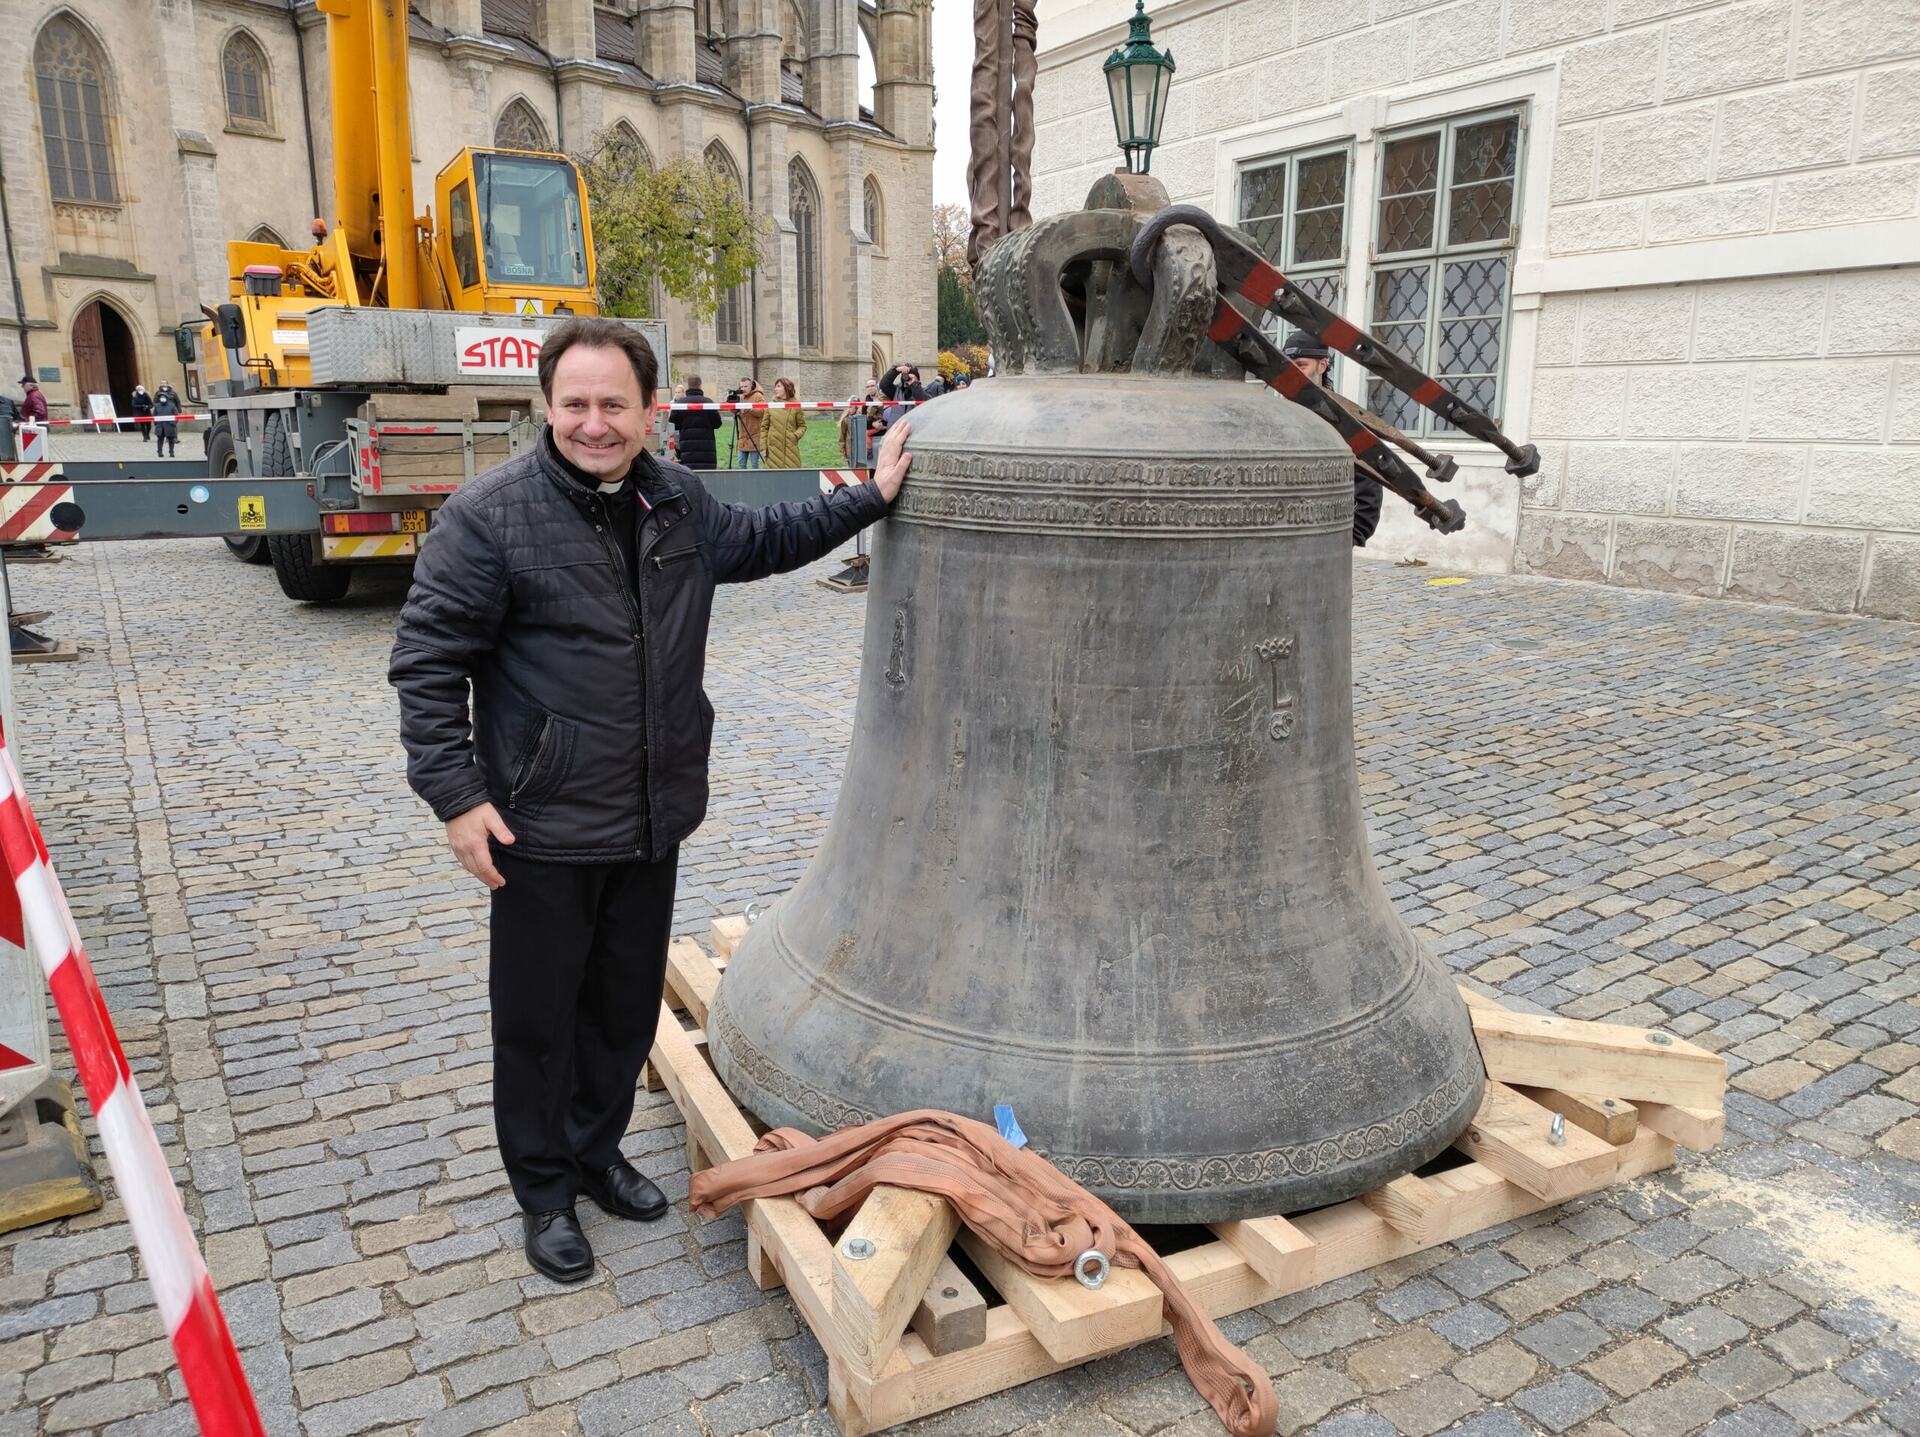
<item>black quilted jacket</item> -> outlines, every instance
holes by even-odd
[[[701,688],[714,586],[792,570],[823,556],[887,511],[872,485],[848,485],[807,501],[756,509],[721,504],[685,468],[641,454],[633,474],[651,510],[638,505],[639,610],[599,495],[567,475],[547,435],[536,449],[480,476],[447,500],[423,544],[391,657],[389,677],[398,692],[410,784],[444,821],[490,799],[515,837],[518,857],[585,863],[660,857],[698,826],[706,810],[713,711]]]

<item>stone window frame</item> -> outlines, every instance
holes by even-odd
[[[249,29],[240,25],[229,32],[220,45],[220,72],[226,132],[265,138],[280,138],[275,122],[274,88],[271,61],[265,47]],[[237,47],[249,48],[258,64],[259,95],[261,114],[257,116],[238,114],[233,105],[234,95],[229,59]]]
[[[747,348],[746,315],[748,304],[747,285],[753,282],[749,279],[721,293],[712,319],[715,346],[745,353]],[[733,185],[737,193],[746,196],[740,168],[723,142],[715,137],[703,150],[703,161],[711,168],[718,169]]]
[[[548,153],[552,151],[551,133],[543,116],[524,96],[515,95],[504,104],[495,119],[491,148],[525,153]],[[503,131],[511,119],[527,128],[529,138],[537,139],[540,143],[532,146],[515,143],[512,137],[503,137]]]
[[[876,175],[869,174],[865,177],[863,185],[863,222],[875,256],[886,257],[885,231],[886,215],[883,191]]]
[[[53,13],[37,28],[27,56],[34,82],[33,100],[35,120],[42,139],[42,162],[48,178],[49,195],[54,204],[118,210],[127,200],[120,183],[117,158],[115,89],[111,56],[99,33],[73,10],[64,8]],[[78,31],[98,69],[92,81],[97,94],[97,113],[88,114],[82,94],[81,116],[98,122],[97,137],[90,128],[70,137],[63,124],[57,136],[47,126],[48,85],[58,85],[59,77],[42,73],[40,52],[53,26],[64,23]],[[94,153],[86,170],[89,194],[63,193],[76,171],[64,161],[72,142],[78,140]],[[63,163],[55,168],[55,146],[59,145]],[[58,93],[52,95],[58,109]],[[100,193],[103,183],[108,192]]]

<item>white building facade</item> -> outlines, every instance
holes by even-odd
[[[1913,619],[1920,608],[1920,0],[1175,0],[1152,9],[1155,40],[1178,64],[1154,171],[1176,200],[1200,204],[1248,232],[1279,267],[1478,404],[1544,456],[1538,477],[1514,481],[1495,452],[1376,392],[1356,365],[1338,364],[1337,385],[1458,459],[1468,531],[1437,537],[1393,499],[1368,555]],[[1041,0],[1035,214],[1071,209],[1118,159],[1099,65],[1120,37],[1130,2]]]

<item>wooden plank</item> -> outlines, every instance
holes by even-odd
[[[1288,1287],[1311,1260],[1312,1240],[1284,1217],[1271,1216],[1213,1224],[1211,1228],[1217,1238],[1226,1243],[1264,1280],[1282,1288]]]
[[[981,1293],[949,1257],[943,1256],[911,1321],[911,1329],[934,1355],[942,1355],[979,1344],[985,1340],[987,1304]]]
[[[714,919],[710,925],[709,934],[710,945],[723,964],[730,959],[739,941],[743,939],[749,926],[744,915],[729,915]]]
[[[850,1365],[876,1372],[894,1352],[960,1225],[955,1209],[943,1198],[885,1185],[875,1187],[844,1230],[834,1252],[832,1307],[842,1355]],[[848,1256],[848,1245],[859,1242],[871,1244],[871,1255],[861,1260]]]
[[[1630,1139],[1639,1126],[1635,1105],[1624,1100],[1556,1089],[1514,1085],[1516,1091],[1533,1102],[1563,1116],[1569,1124],[1575,1125],[1616,1147]]]
[[[909,1334],[892,1360],[870,1384],[850,1378],[866,1430],[878,1430],[988,1396],[1077,1364],[1052,1358],[1017,1312],[1007,1306],[988,1310],[986,1340],[978,1346],[942,1356],[931,1353],[917,1335]],[[1226,1241],[1215,1241],[1167,1258],[1202,1306],[1217,1319],[1422,1249],[1357,1200],[1291,1220],[1314,1246],[1290,1286],[1267,1283]],[[1433,1245],[1552,1206],[1474,1163],[1426,1180],[1444,1194],[1445,1217]],[[1620,1153],[1619,1181],[1627,1181],[1672,1165],[1674,1144],[1644,1127]]]
[[[1608,1095],[1632,1101],[1646,1100],[1707,1109],[1723,1108],[1727,1065],[1720,1057],[1682,1039],[1644,1029],[1595,1023],[1476,1005],[1471,1008],[1473,1027],[1489,1077],[1504,1083]]]
[[[666,1084],[653,1063],[649,1062],[643,1065],[642,1080],[646,1091],[651,1092],[661,1091],[666,1088]]]
[[[1439,1194],[1418,1176],[1407,1174],[1361,1196],[1358,1200],[1404,1235],[1424,1244],[1433,1241],[1432,1234],[1436,1226],[1436,1210],[1440,1201]]]
[[[1565,1125],[1563,1142],[1555,1145],[1550,1135],[1551,1113],[1500,1083],[1489,1081],[1479,1112],[1454,1147],[1546,1202],[1556,1203],[1613,1181],[1620,1150],[1572,1123]]]
[[[684,1120],[706,1154],[715,1161],[727,1161],[750,1154],[757,1138],[690,1036],[663,1003],[651,1057]],[[765,1255],[771,1259],[802,1315],[831,1358],[838,1355],[831,1315],[832,1249],[820,1226],[792,1198],[755,1199],[744,1205],[749,1232],[757,1233]]]
[[[667,956],[666,987],[702,1028],[706,1026],[710,1006],[719,985],[721,974],[705,951],[691,938],[678,938],[670,943]]]
[[[1163,1299],[1158,1289],[1140,1270],[1113,1265],[1100,1289],[1088,1289],[1073,1279],[1047,1280],[1034,1277],[1002,1255],[978,1235],[966,1229],[958,1238],[963,1249],[1012,1309],[1019,1314],[1044,1349],[1055,1361],[1070,1363],[1150,1339],[1160,1331]]]
[[[1639,1121],[1682,1147],[1697,1151],[1710,1150],[1724,1140],[1726,1121],[1724,1111],[1675,1106],[1666,1104],[1644,1103],[1639,1106]]]

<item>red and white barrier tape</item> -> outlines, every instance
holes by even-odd
[[[12,883],[0,886],[0,936],[23,948],[30,931],[45,971],[158,1307],[172,1345],[200,1430],[207,1437],[265,1437],[250,1388],[163,1153],[54,872],[4,736],[0,732],[0,845]]]
[[[48,419],[36,421],[15,421],[15,429],[74,427],[115,429],[124,424],[145,425],[161,422],[193,422],[212,419],[212,414],[195,412],[166,416],[136,416],[132,415],[103,418]]]
[[[817,410],[832,410],[874,407],[915,407],[931,400],[889,400],[882,397],[869,400],[819,401],[705,402],[690,403],[682,401],[661,404],[656,407],[663,411],[685,412],[712,411]]]

